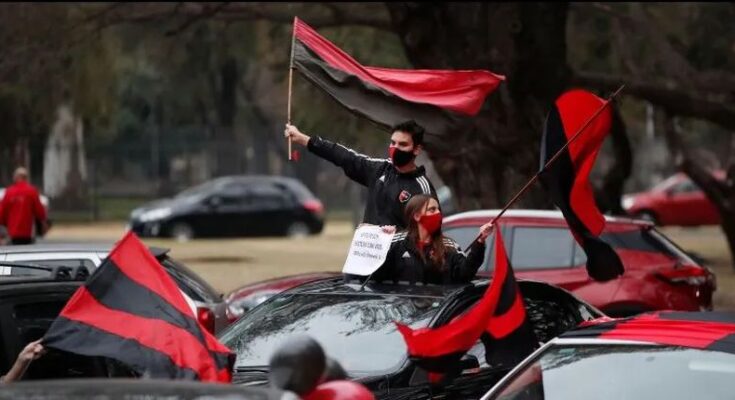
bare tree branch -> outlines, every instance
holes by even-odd
[[[724,102],[720,99],[712,99],[694,95],[691,91],[676,87],[672,85],[667,85],[638,80],[627,77],[604,74],[584,72],[576,72],[572,78],[572,84],[585,86],[607,91],[613,91],[622,84],[626,84],[625,94],[631,95],[648,101],[664,108],[674,115],[692,117],[711,121],[729,130],[735,130],[735,107],[732,103]]]

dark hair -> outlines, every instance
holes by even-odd
[[[392,127],[391,133],[398,131],[406,132],[411,135],[414,145],[423,145],[423,141],[424,137],[425,129],[420,125],[413,120],[409,120],[400,123]]]
[[[412,197],[405,206],[404,213],[404,217],[406,224],[407,238],[410,243],[416,244],[419,240],[418,225],[417,221],[412,216],[423,211],[431,199],[437,200],[434,196],[423,194],[419,194]],[[439,228],[432,236],[431,246],[433,253],[431,256],[431,262],[432,266],[442,272],[445,268],[445,256],[447,252],[444,242],[444,236]],[[423,252],[420,257],[425,261]]]

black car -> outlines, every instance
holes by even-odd
[[[139,379],[73,379],[71,380],[59,380],[20,382],[0,387],[0,399],[5,400],[81,400],[85,399],[108,400],[126,400],[135,399],[158,400],[204,400],[298,400],[297,396],[291,393],[270,389],[243,388],[230,385],[182,381]]]
[[[363,287],[358,283],[350,283],[339,277],[310,282],[274,296],[249,312],[219,335],[220,341],[238,354],[233,382],[248,385],[265,385],[267,381],[269,359],[274,350],[291,335],[300,334],[310,335],[322,345],[326,354],[341,363],[351,378],[356,379],[371,389],[379,399],[428,399],[432,398],[463,399],[478,398],[505,374],[510,368],[491,368],[485,363],[484,346],[479,341],[462,362],[464,372],[450,384],[441,386],[430,384],[427,373],[408,359],[404,341],[393,321],[405,322],[414,328],[439,326],[446,323],[480,299],[489,284],[487,280],[465,285],[389,285],[369,283]],[[603,316],[601,312],[576,298],[564,290],[548,284],[534,281],[518,281],[526,303],[529,317],[539,340],[545,342],[576,326],[581,322]]]
[[[186,190],[180,193],[173,198],[154,201],[132,211],[130,218],[131,229],[140,236],[170,236],[182,241],[197,237],[277,236],[297,236],[320,233],[323,228],[323,205],[301,182],[293,178],[273,176],[230,176],[216,179]]]

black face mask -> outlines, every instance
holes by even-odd
[[[394,147],[389,148],[389,153],[395,167],[402,167],[410,163],[416,157],[413,152],[400,150]]]

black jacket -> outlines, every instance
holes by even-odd
[[[388,159],[370,158],[343,146],[318,137],[312,137],[308,143],[308,149],[313,153],[325,159],[342,168],[349,178],[363,185],[368,187],[368,197],[363,222],[376,225],[395,225],[400,228],[405,228],[403,213],[404,206],[412,196],[418,194],[429,194],[436,198],[436,192],[430,181],[426,178],[424,167],[419,167],[410,173],[400,174]]]
[[[443,238],[447,251],[445,255],[446,259],[444,267],[441,271],[430,263],[430,247],[424,248],[424,262],[416,245],[409,240],[405,232],[395,234],[385,262],[371,277],[370,281],[407,281],[411,283],[438,284],[466,283],[471,281],[475,276],[484,259],[485,247],[483,243],[475,242],[470,246],[469,253],[465,255],[455,241],[449,238]]]

